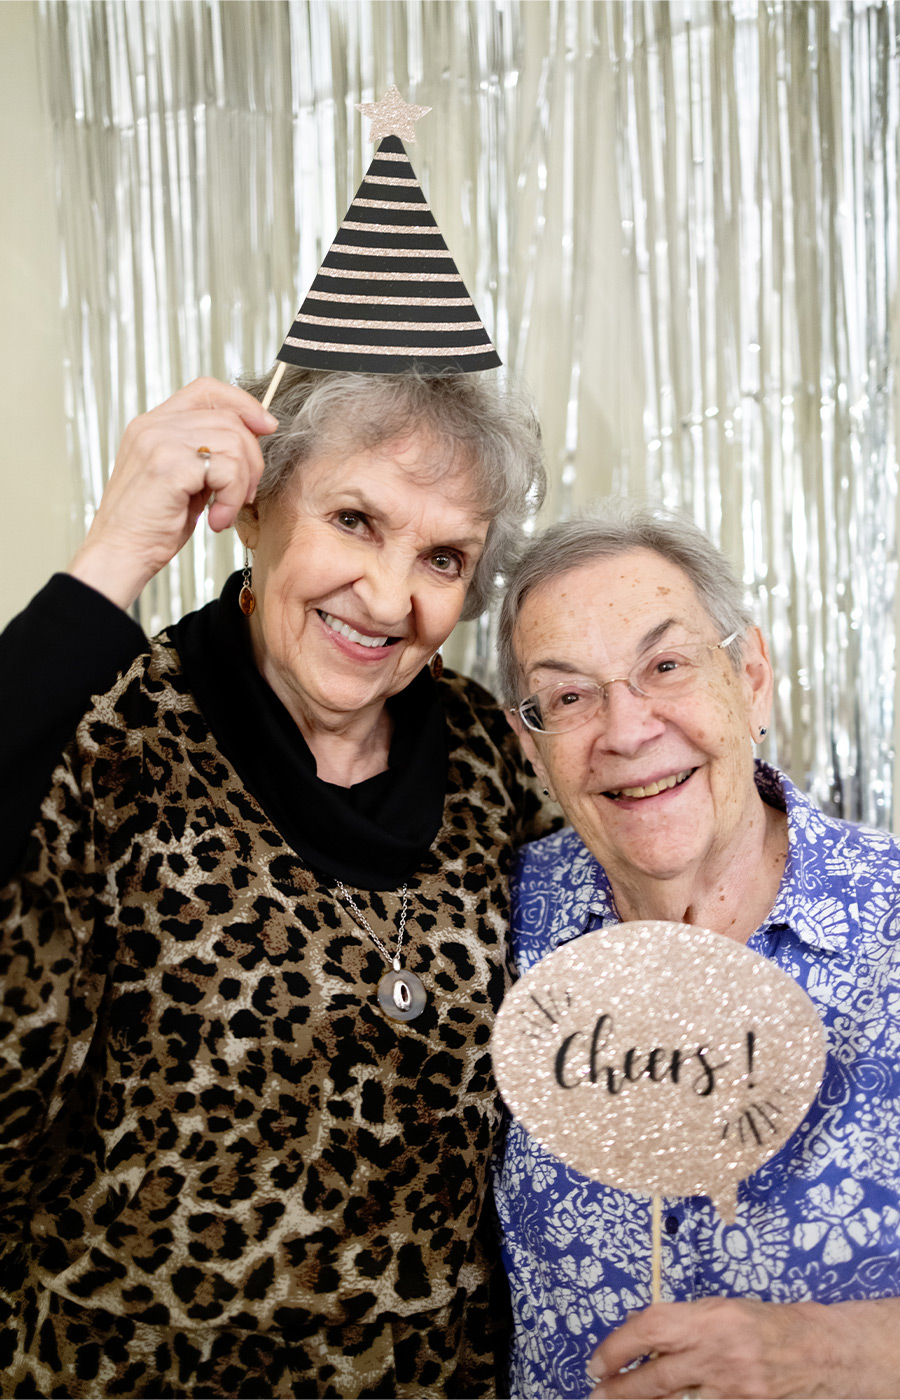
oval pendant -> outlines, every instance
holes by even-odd
[[[239,596],[239,606],[242,613],[246,616],[250,616],[255,609],[255,597],[251,588],[245,583],[242,587]]]
[[[377,991],[379,1004],[387,1017],[399,1021],[408,1021],[418,1016],[425,1007],[427,998],[424,985],[416,974],[408,971],[389,971],[380,980]]]

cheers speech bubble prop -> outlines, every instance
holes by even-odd
[[[778,1151],[804,1117],[822,1080],[826,1051],[824,1029],[811,999],[793,980],[765,958],[720,934],[682,924],[650,921],[619,924],[584,935],[547,956],[515,984],[501,1006],[491,1041],[498,1088],[513,1114],[546,1149],[585,1175],[632,1192],[665,1196],[707,1195],[726,1223],[735,1220],[738,1183]]]

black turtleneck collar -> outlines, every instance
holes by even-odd
[[[242,577],[236,573],[227,581],[219,599],[176,623],[170,633],[193,693],[223,753],[290,846],[314,869],[360,889],[392,889],[412,876],[430,848],[442,821],[448,762],[444,717],[436,685],[425,667],[405,689],[387,702],[394,726],[387,771],[346,789],[318,778],[314,757],[295,722],[260,674],[253,661],[248,622],[237,606]]]

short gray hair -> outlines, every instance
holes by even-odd
[[[514,648],[515,631],[521,609],[530,593],[571,570],[603,558],[611,558],[640,549],[650,550],[680,568],[689,578],[704,609],[723,638],[736,631],[740,634],[727,650],[734,667],[739,666],[743,636],[754,620],[745,603],[742,586],[729,562],[706,535],[689,517],[658,507],[611,501],[594,516],[575,518],[549,527],[527,546],[510,575],[498,622],[498,666],[501,691],[508,706],[518,702],[524,682]]]
[[[476,373],[427,376],[412,370],[395,375],[310,370],[288,367],[269,407],[281,424],[275,433],[260,439],[265,465],[255,500],[260,504],[276,500],[287,488],[297,470],[316,453],[338,449],[369,450],[416,430],[433,438],[443,456],[434,476],[468,468],[475,477],[477,508],[489,525],[485,547],[469,587],[462,618],[475,618],[489,605],[500,577],[505,575],[521,545],[523,521],[541,505],[546,487],[539,423],[532,403],[523,391],[496,384]],[[240,379],[240,385],[262,401],[268,384],[269,377]]]

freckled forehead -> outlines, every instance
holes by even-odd
[[[527,667],[538,655],[591,652],[598,658],[615,655],[626,658],[645,632],[664,617],[676,617],[698,628],[708,619],[690,578],[681,568],[652,551],[640,549],[608,559],[592,560],[552,579],[528,595],[522,607],[516,631],[516,646],[521,660]]]

